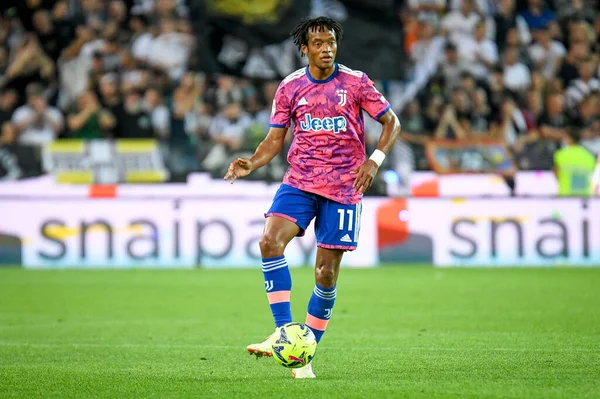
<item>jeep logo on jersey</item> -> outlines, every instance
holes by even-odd
[[[347,122],[345,117],[341,116],[335,117],[316,118],[312,118],[311,114],[305,114],[305,120],[300,123],[301,130],[308,131],[310,130],[315,131],[331,131],[335,134],[337,134],[341,131],[346,131]]]

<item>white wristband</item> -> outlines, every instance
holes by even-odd
[[[386,154],[382,151],[378,149],[376,149],[372,154],[369,159],[372,160],[380,167],[384,160],[385,160]]]

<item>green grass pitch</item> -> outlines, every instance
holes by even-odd
[[[380,398],[600,398],[600,269],[440,269],[416,267],[384,267],[376,269],[343,269],[338,284],[338,297],[331,323],[321,343],[313,364],[317,380],[292,380],[290,371],[276,364],[272,358],[256,359],[245,353],[245,345],[263,339],[273,328],[260,270],[122,271],[32,271],[16,269],[0,269],[0,397],[42,398],[99,397],[131,398],[232,397]],[[292,305],[296,321],[304,321],[307,301],[313,285],[312,269],[293,269]]]

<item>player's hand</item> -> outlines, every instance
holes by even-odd
[[[372,160],[369,159],[364,163],[357,169],[351,172],[351,174],[355,174],[357,175],[353,185],[354,190],[362,194],[367,191],[370,187],[376,175],[379,168],[376,163]]]
[[[224,180],[230,180],[231,184],[233,184],[237,178],[240,178],[248,175],[252,170],[252,163],[250,159],[244,158],[238,158],[229,165],[228,171],[224,177]]]

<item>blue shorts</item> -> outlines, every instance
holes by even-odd
[[[350,251],[356,249],[360,230],[360,221],[362,206],[361,202],[350,205],[342,204],[315,194],[306,192],[282,183],[275,196],[271,207],[264,217],[275,216],[283,217],[297,224],[301,230],[298,236],[302,236],[314,217],[315,219],[315,230],[318,247],[346,250]]]

